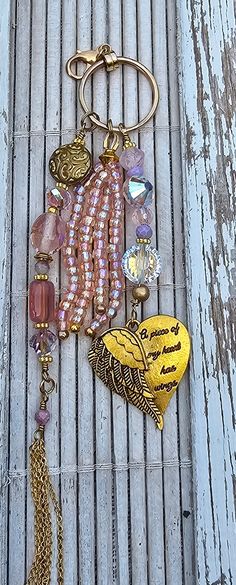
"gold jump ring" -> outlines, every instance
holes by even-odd
[[[117,56],[117,64],[128,65],[141,72],[147,78],[152,90],[152,106],[148,114],[140,121],[132,126],[127,127],[123,127],[125,132],[129,133],[130,132],[138,129],[149,121],[153,116],[156,110],[159,100],[159,90],[155,78],[149,70],[141,63],[133,59],[121,56]],[[108,125],[95,117],[94,113],[91,113],[91,108],[89,108],[86,102],[84,94],[86,84],[90,76],[94,74],[98,70],[106,66],[103,60],[98,60],[88,68],[81,79],[79,90],[79,98],[82,108],[89,117],[92,123],[96,126],[102,128],[106,131],[109,131]],[[119,125],[113,128],[113,132],[119,132]]]

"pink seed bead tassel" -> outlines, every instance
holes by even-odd
[[[106,325],[108,321],[116,316],[121,301],[124,284],[124,280],[121,265],[122,223],[124,207],[124,202],[122,190],[122,174],[119,163],[115,162],[109,162],[106,167],[108,174],[107,187],[105,188],[101,206],[100,217],[102,224],[98,221],[99,235],[95,233],[94,250],[94,259],[95,267],[101,259],[101,268],[97,267],[95,271],[95,308],[96,314],[90,325],[88,331],[96,333]],[[109,220],[109,243],[104,238],[108,224]],[[108,286],[110,283],[110,294],[108,303]],[[102,308],[99,302],[102,301]]]
[[[70,327],[72,331],[78,332],[85,317],[87,309],[91,300],[93,299],[95,290],[94,275],[93,253],[94,233],[94,227],[100,211],[103,190],[107,177],[107,173],[102,164],[98,163],[95,168],[95,173],[92,179],[85,186],[86,194],[86,203],[78,234],[78,255],[79,271],[81,275],[80,280],[79,292],[74,308],[71,313],[70,320]]]

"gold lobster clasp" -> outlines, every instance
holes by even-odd
[[[115,69],[118,65],[117,61],[117,57],[115,53],[109,44],[103,44],[93,50],[85,50],[83,51],[77,50],[75,54],[67,61],[66,66],[66,70],[68,75],[73,78],[77,80],[81,80],[84,74],[84,70],[79,76],[72,68],[74,65],[79,62],[85,63],[86,67],[86,70],[92,65],[100,60],[104,60],[106,64],[107,70],[111,70]]]

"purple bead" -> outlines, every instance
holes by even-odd
[[[48,329],[43,329],[45,330],[39,331],[32,336],[29,342],[30,347],[32,347],[38,356],[50,354],[55,348],[57,339],[56,335]]]
[[[151,227],[147,224],[140,224],[142,225],[138,225],[136,229],[136,234],[137,238],[144,239],[150,239],[152,236],[153,232]]]
[[[49,264],[48,262],[43,260],[40,260],[36,262],[35,266],[35,270],[37,274],[43,274],[47,275],[49,271]]]
[[[46,409],[39,409],[35,414],[35,419],[38,424],[44,426],[47,424],[50,419],[50,414],[48,410]]]
[[[127,171],[127,177],[138,176],[143,176],[143,166],[135,166]]]
[[[127,171],[135,167],[138,167],[143,166],[144,156],[144,154],[142,150],[136,147],[130,147],[124,150],[119,158],[119,162],[122,167]]]

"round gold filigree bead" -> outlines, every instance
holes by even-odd
[[[144,302],[148,299],[150,295],[150,291],[148,287],[144,284],[140,284],[133,287],[132,291],[132,295],[134,299],[140,302]]]
[[[73,323],[70,327],[70,331],[74,333],[78,333],[80,330],[80,325],[79,325],[75,323]]]
[[[95,332],[89,327],[88,327],[85,332],[86,335],[92,338],[95,337]]]

